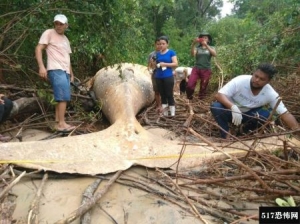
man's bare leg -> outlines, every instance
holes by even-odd
[[[67,103],[66,101],[61,101],[63,102],[58,102],[55,109],[56,114],[55,112],[56,121],[58,122],[57,127],[58,130],[62,130],[66,129],[67,130],[71,128],[72,128],[72,126],[66,123],[65,120],[65,115]]]

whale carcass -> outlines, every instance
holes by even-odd
[[[111,123],[111,126],[104,130],[94,133],[42,141],[20,142],[12,142],[0,144],[0,159],[2,163],[12,163],[20,166],[29,168],[54,171],[60,173],[73,173],[88,174],[92,175],[110,173],[119,170],[124,170],[134,165],[141,165],[149,167],[170,168],[176,168],[178,159],[182,149],[180,142],[168,140],[150,133],[142,127],[136,118],[137,113],[143,108],[149,106],[154,100],[150,75],[145,66],[127,63],[123,63],[101,69],[95,76],[93,84],[93,90],[102,107],[102,111]],[[180,161],[179,169],[182,169],[201,165],[207,160],[222,156],[224,154],[217,152],[213,153],[213,148],[208,146],[198,146],[186,145],[184,154]],[[245,153],[242,150],[232,150],[236,153],[238,152]]]

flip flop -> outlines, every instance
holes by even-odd
[[[75,126],[70,126],[69,128],[61,129],[56,129],[57,132],[66,133],[68,133],[74,130],[75,128]]]

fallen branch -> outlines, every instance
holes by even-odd
[[[229,158],[236,162],[237,164],[238,165],[243,168],[247,171],[254,176],[254,177],[267,191],[271,192],[272,190],[255,172],[250,168],[247,166],[242,162],[235,157],[230,155],[230,154],[217,147],[212,143],[207,140],[199,134],[195,132],[190,128],[188,130],[193,133],[201,139],[207,143],[211,146],[218,151],[219,151],[225,155]]]
[[[39,187],[35,197],[33,201],[30,206],[30,209],[28,214],[27,223],[30,224],[38,224],[39,222],[38,216],[39,212],[39,205],[40,199],[42,192],[43,189],[46,182],[48,178],[48,174],[46,172],[45,175],[44,175],[41,183]]]
[[[83,194],[83,196],[81,204],[82,206],[88,202],[93,196],[95,192],[99,186],[102,180],[101,179],[97,179],[90,185],[87,188]],[[82,224],[87,224],[91,223],[91,216],[90,211],[88,211],[81,217],[80,222]]]
[[[65,219],[54,222],[57,224],[66,224],[70,223],[80,217],[93,207],[101,198],[109,189],[112,184],[117,180],[120,175],[121,175],[122,171],[120,170],[112,177],[104,188],[104,189],[99,192],[93,197],[88,200],[85,204],[80,206],[77,210],[72,213]]]
[[[25,172],[21,172],[23,173],[19,176],[7,186],[4,190],[0,192],[0,202],[1,200],[5,195],[6,197],[6,194],[11,188],[17,184],[26,173],[26,171],[23,171]]]
[[[179,184],[177,184],[166,174],[158,169],[155,169],[158,171],[170,180],[176,188],[181,194],[186,200],[186,201],[191,207],[194,212],[196,217],[201,221],[206,224],[208,224],[208,222],[200,215],[198,211],[195,207],[191,202],[189,199],[183,192],[178,185]]]

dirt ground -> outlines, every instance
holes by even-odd
[[[153,193],[149,193],[132,187],[119,184],[114,184],[110,189],[96,205],[92,210],[91,219],[93,224],[104,223],[140,223],[149,224],[165,223],[173,224],[171,223],[181,224],[202,223],[198,219],[189,212],[175,204],[167,201]],[[53,223],[68,216],[80,206],[83,191],[96,179],[85,177],[79,178],[49,180],[46,185],[40,203],[39,223]],[[36,191],[36,187],[40,185],[40,181],[34,180],[23,180],[12,189],[12,194],[17,195],[16,203],[17,205],[13,216],[14,220],[25,221],[28,215],[29,207],[34,197]],[[129,176],[132,178],[140,179],[142,175],[148,175],[155,176],[154,170],[148,170],[142,167],[133,167],[122,174],[125,176]],[[258,207],[254,204],[239,204],[237,201],[236,206],[243,206],[248,209],[249,214],[256,214]],[[225,223],[207,214],[202,216],[209,223]],[[164,193],[164,189],[156,184],[149,181],[144,183]],[[232,206],[221,201],[214,202],[228,208]],[[246,221],[242,223],[258,223],[255,221]],[[100,185],[99,189],[103,188],[106,181]],[[189,208],[183,203],[177,202],[183,206]],[[80,223],[78,219],[72,223]],[[196,195],[201,197],[201,194]]]

